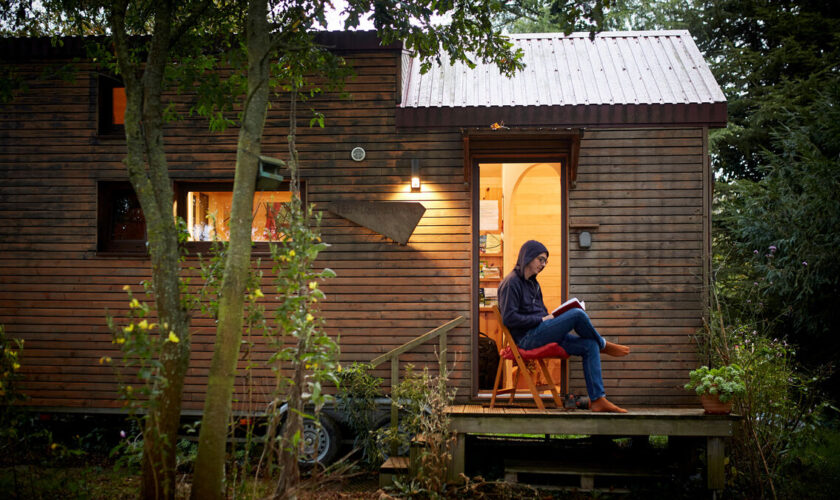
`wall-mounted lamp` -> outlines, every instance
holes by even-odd
[[[421,185],[420,168],[419,159],[411,159],[411,177],[410,184],[412,192],[417,192],[421,190]]]

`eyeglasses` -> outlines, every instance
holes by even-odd
[[[547,257],[545,257],[539,256],[541,257],[537,257],[537,259],[542,265],[546,265],[547,263]]]

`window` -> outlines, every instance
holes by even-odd
[[[98,83],[98,105],[99,113],[98,120],[99,124],[98,128],[100,134],[107,135],[119,135],[124,133],[124,118],[126,103],[125,87],[119,80],[105,76],[100,76]]]
[[[146,253],[146,227],[145,220],[138,198],[129,182],[99,182],[98,187],[98,235],[97,250],[101,252],[128,253]]]
[[[182,182],[177,184],[176,204],[175,213],[186,221],[189,233],[188,242],[211,242],[215,239],[222,241],[229,241],[229,229],[233,182]],[[277,239],[282,233],[282,215],[287,204],[291,199],[291,193],[287,182],[274,182],[265,188],[258,187],[255,193],[253,205],[252,242],[265,242]]]
[[[138,198],[129,182],[103,181],[98,183],[98,222],[97,251],[105,253],[146,253],[146,223]],[[200,250],[209,246],[213,240],[228,241],[233,182],[196,182],[176,182],[176,198],[174,206],[174,214],[186,220],[189,233],[188,244]],[[266,242],[278,239],[283,233],[283,213],[292,196],[287,182],[270,182],[265,186],[258,186],[255,194],[253,207],[252,242]]]

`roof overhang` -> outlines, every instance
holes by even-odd
[[[401,128],[478,127],[488,127],[495,122],[511,127],[549,127],[572,128],[667,126],[692,126],[725,127],[727,120],[727,102],[709,103],[645,104],[604,104],[560,106],[444,107],[425,107],[397,108],[396,113],[396,126]]]

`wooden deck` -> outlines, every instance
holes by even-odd
[[[540,409],[519,407],[503,407],[491,408],[477,404],[451,405],[447,410],[457,437],[453,458],[453,465],[450,477],[454,479],[465,470],[466,438],[467,434],[574,434],[620,436],[633,436],[656,435],[702,437],[706,438],[708,488],[718,490],[724,488],[724,459],[725,439],[733,435],[734,427],[739,417],[735,415],[705,415],[702,409],[672,408],[629,408],[627,414],[597,413],[586,410]]]

